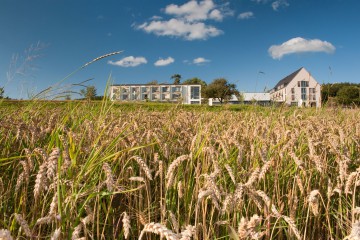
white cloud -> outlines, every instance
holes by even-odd
[[[217,9],[215,9],[211,11],[209,15],[209,18],[212,19],[216,20],[217,21],[222,21],[224,17],[223,13],[219,10]]]
[[[117,61],[108,61],[108,64],[117,66],[126,67],[134,67],[138,66],[142,64],[146,64],[147,62],[146,58],[142,57],[139,57],[129,56]]]
[[[251,1],[255,2],[259,4],[262,3],[266,3],[270,0],[253,0]]]
[[[306,39],[299,37],[295,38],[293,38],[285,42],[280,45],[272,45],[269,49],[268,51],[272,58],[275,59],[280,59],[285,55],[296,53],[313,52],[319,52],[332,53],[335,51],[335,47],[330,43],[326,41],[322,41],[318,39]]]
[[[239,14],[238,17],[240,19],[249,19],[254,17],[254,13],[250,11],[248,12],[244,12]]]
[[[174,62],[175,60],[171,57],[167,57],[169,58],[163,59],[161,58],[154,63],[155,66],[166,66]]]
[[[200,65],[211,61],[202,57],[197,57],[199,58],[195,58],[193,61],[193,65],[194,64]]]
[[[272,5],[271,5],[274,11],[279,11],[277,10],[281,7],[287,7],[291,5],[286,1],[288,0],[277,0],[273,2]]]
[[[182,5],[171,4],[166,7],[165,9],[165,13],[170,15],[174,15],[178,17],[183,18],[187,21],[193,22],[194,21],[200,21],[210,19],[221,21],[223,18],[223,16],[220,10],[216,9],[216,5],[214,4],[212,0],[206,0],[200,1],[198,4],[197,0],[192,0]]]
[[[223,32],[217,28],[204,22],[209,20],[222,21],[227,16],[231,16],[235,13],[229,8],[229,4],[225,3],[220,5],[215,4],[213,0],[191,0],[181,5],[171,4],[166,6],[163,12],[168,15],[172,15],[171,19],[167,20],[157,16],[152,17],[149,21],[139,25],[133,25],[134,28],[161,36],[178,37],[187,40],[203,40],[220,35]]]
[[[145,23],[137,27],[137,29],[141,29],[148,33],[153,33],[159,36],[170,36],[179,37],[188,40],[204,40],[210,37],[214,37],[222,34],[222,31],[213,26],[207,25],[201,22],[187,22],[183,20],[179,19],[174,19],[174,18],[167,21],[152,21],[149,23],[145,22]]]
[[[152,17],[151,16],[150,20],[160,20],[163,18],[160,16],[156,16],[156,15]]]

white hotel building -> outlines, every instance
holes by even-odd
[[[155,85],[137,84],[125,84],[121,85],[114,85],[110,86],[110,99],[114,101],[121,101],[125,102],[134,101],[147,101],[170,102],[178,102],[180,101],[184,104],[201,104],[201,85],[186,85],[181,84],[177,85],[171,84],[159,84]]]

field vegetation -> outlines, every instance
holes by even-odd
[[[146,103],[129,105],[104,102],[82,102],[70,101],[61,103],[44,101],[16,102],[0,102],[0,239],[174,239],[359,239],[360,196],[357,191],[360,181],[360,112],[356,109],[315,109],[243,107],[222,107],[188,106]]]

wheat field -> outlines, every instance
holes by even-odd
[[[35,102],[20,104],[0,104],[0,239],[165,239],[169,240],[202,239],[360,239],[360,197],[356,189],[360,184],[360,111],[356,109],[337,109],[249,108],[240,112],[224,108],[213,111],[202,108],[186,108],[176,105],[163,109],[151,110],[141,107],[130,109],[104,101],[98,104],[84,103],[57,103]]]

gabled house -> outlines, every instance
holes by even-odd
[[[296,71],[279,81],[276,85],[270,92],[270,97],[273,102],[284,103],[288,105],[298,106],[321,107],[321,86],[312,76],[306,69],[302,67]]]

